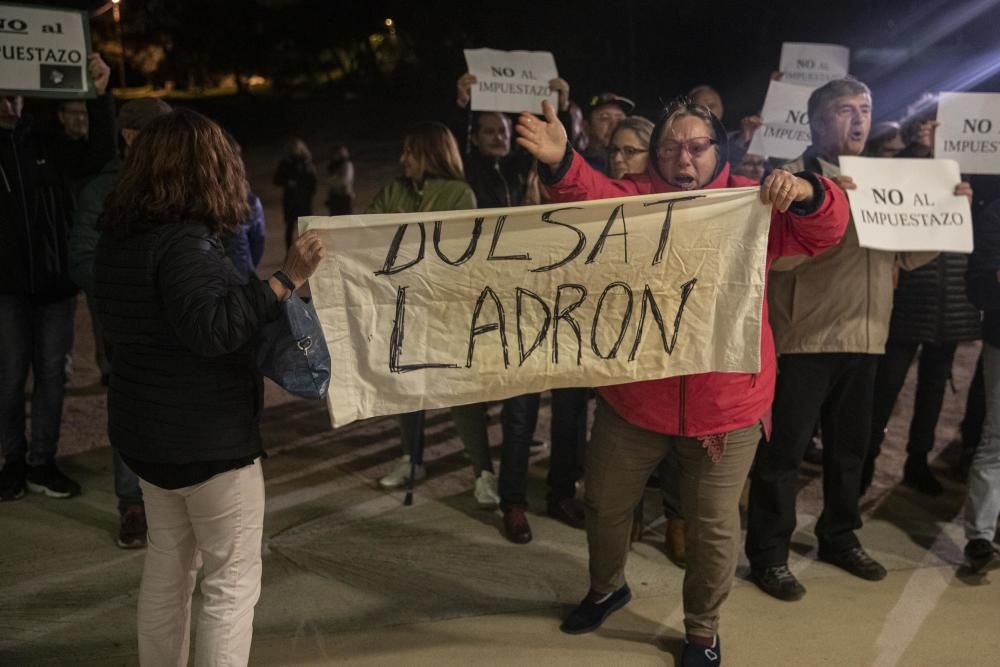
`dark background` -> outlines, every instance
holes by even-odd
[[[552,50],[561,75],[571,83],[572,97],[580,103],[596,92],[611,90],[636,99],[643,114],[654,115],[658,104],[703,82],[719,88],[726,103],[726,124],[734,128],[741,117],[760,109],[771,72],[776,69],[783,40],[838,43],[852,48],[851,72],[873,88],[876,120],[898,118],[922,92],[945,90],[1000,91],[1000,0],[789,1],[752,2],[647,0],[552,2],[515,0],[504,2],[371,0],[367,2],[326,0],[122,0],[122,26],[129,86],[174,82],[178,90],[200,90],[234,74],[240,87],[251,73],[269,78],[268,93],[246,90],[269,110],[281,131],[294,131],[303,120],[287,108],[303,98],[328,99],[331,114],[343,105],[356,104],[385,112],[385,118],[439,115],[453,97],[455,79],[464,71],[463,48]],[[111,63],[119,56],[110,10],[92,18],[95,43]],[[137,54],[150,45],[162,47],[164,56],[154,71],[140,71]],[[83,0],[39,3],[99,10],[111,3]],[[392,35],[384,22],[389,16],[394,22]]]

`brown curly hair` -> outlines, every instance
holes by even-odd
[[[191,110],[177,109],[153,120],[143,128],[129,149],[123,170],[115,188],[107,199],[101,221],[102,229],[124,233],[159,225],[183,222],[203,222],[216,234],[236,231],[249,218],[248,189],[244,166],[237,147],[217,123]]]

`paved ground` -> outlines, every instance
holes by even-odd
[[[382,492],[375,483],[399,453],[394,420],[374,419],[331,432],[324,406],[292,399],[269,386],[263,430],[270,457],[265,464],[268,496],[263,594],[257,609],[252,663],[262,665],[350,664],[365,665],[673,665],[681,647],[680,571],[662,556],[660,524],[653,520],[644,542],[635,547],[627,569],[636,599],[593,636],[569,637],[558,632],[558,621],[586,588],[585,534],[532,513],[535,542],[515,547],[502,538],[500,515],[477,509],[471,495],[472,475],[445,410],[431,413],[428,426],[430,479],[419,487],[415,506],[403,507],[400,494]],[[877,584],[860,581],[815,560],[814,524],[821,494],[817,468],[805,466],[792,565],[810,592],[800,603],[780,603],[745,581],[745,562],[724,613],[724,652],[727,665],[1000,665],[1000,580],[997,570],[977,578],[961,574],[960,510],[964,489],[952,471],[957,452],[945,444],[955,435],[977,346],[961,348],[955,370],[956,393],[948,393],[933,464],[947,484],[945,496],[930,500],[900,486],[906,422],[912,400],[912,376],[898,407],[873,489],[865,499],[864,544],[891,569],[889,579]],[[62,464],[85,487],[83,496],[66,502],[35,496],[0,505],[0,665],[59,664],[115,665],[136,663],[134,615],[143,553],[118,550],[113,542],[117,522],[105,428],[105,398],[93,366],[88,314],[82,305],[78,313],[75,372],[65,414]],[[266,270],[277,265],[281,234],[273,189],[260,185],[272,223]],[[543,506],[546,452],[540,452],[533,463],[530,496],[535,511]],[[266,183],[268,165],[250,165],[255,182]],[[657,496],[647,492],[646,517],[657,517]],[[497,408],[492,408],[491,440],[499,443]],[[544,407],[537,435],[545,437],[549,411]],[[378,157],[383,166],[395,149],[387,144]]]

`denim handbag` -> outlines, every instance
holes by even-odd
[[[331,374],[331,357],[314,307],[311,302],[294,295],[282,305],[283,311],[279,319],[264,326],[258,334],[255,356],[256,367],[261,373],[291,393],[302,398],[321,399],[327,395]]]

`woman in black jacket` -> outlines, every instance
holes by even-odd
[[[198,622],[197,664],[246,664],[251,641],[253,612],[260,590],[264,484],[259,460],[263,452],[258,423],[263,401],[262,379],[251,361],[252,341],[262,325],[281,316],[281,303],[312,274],[325,253],[317,234],[304,234],[290,250],[283,269],[264,282],[251,275],[248,283],[226,258],[219,237],[238,228],[248,217],[246,176],[238,154],[219,126],[195,112],[178,110],[150,122],[132,146],[118,184],[107,200],[95,263],[95,291],[99,321],[116,351],[108,398],[110,442],[141,479],[148,523],[148,547],[138,605],[139,654],[142,664],[185,664],[188,653],[191,597],[198,569],[204,567],[203,606]]]

